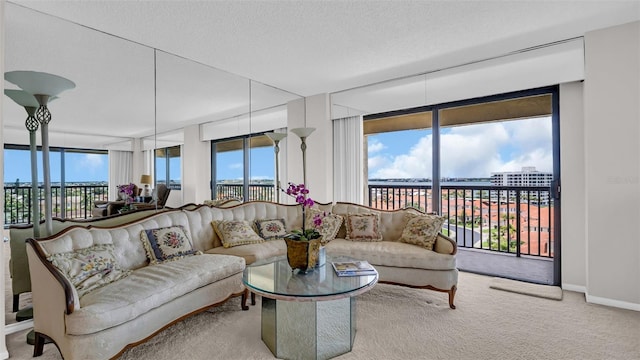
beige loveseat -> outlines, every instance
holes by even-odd
[[[245,309],[247,292],[242,283],[242,272],[246,263],[286,255],[285,241],[279,239],[225,248],[212,226],[212,221],[283,219],[288,231],[302,226],[302,212],[300,206],[260,202],[250,202],[227,208],[220,208],[201,205],[195,208],[170,210],[129,223],[107,228],[91,227],[72,227],[50,238],[39,240],[29,239],[27,250],[32,281],[36,343],[34,355],[42,354],[44,339],[49,338],[55,342],[66,359],[98,359],[115,357],[128,347],[143,341],[167,326],[186,316],[223,302],[234,296],[243,296],[242,305]],[[354,204],[316,204],[318,209],[343,216],[350,214],[371,212],[379,214],[382,241],[358,242],[343,239],[344,224],[338,233],[338,237],[326,245],[327,255],[346,255],[367,260],[379,270],[380,281],[447,292],[449,296],[449,307],[454,308],[458,272],[455,266],[456,243],[442,235],[438,235],[433,251],[419,246],[398,242],[408,214],[421,215],[417,210],[380,211]],[[113,244],[115,258],[121,268],[132,271],[130,275],[97,289],[81,297],[66,277],[46,260],[53,255],[86,249],[97,244]],[[204,253],[157,265],[149,265],[140,236],[144,230],[181,225],[195,249]]]

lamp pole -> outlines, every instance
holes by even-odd
[[[34,115],[36,111],[36,107],[25,107],[29,115],[25,122],[25,126],[29,132],[30,138],[30,149],[31,171],[32,178],[31,183],[32,194],[31,198],[33,233],[34,231],[34,238],[40,238],[40,219],[39,196],[37,165],[37,155],[36,132],[39,126],[39,124]]]
[[[307,147],[306,142],[306,138],[314,132],[316,128],[296,128],[290,130],[299,137],[300,137],[301,141],[302,160],[303,166],[303,183],[308,186],[307,182],[306,173],[306,151]]]
[[[279,171],[279,142],[287,136],[287,133],[277,133],[273,132],[264,134],[271,139],[274,144],[275,166],[275,178],[274,187],[276,202],[280,204],[280,192],[281,186],[280,188]]]
[[[34,95],[40,105],[36,113],[36,119],[40,122],[41,127],[43,170],[43,175],[45,195],[45,229],[47,236],[53,235],[52,212],[52,201],[51,186],[50,167],[49,148],[48,125],[51,120],[51,114],[47,107],[49,96],[38,94]]]
[[[28,115],[25,122],[25,126],[29,132],[30,144],[31,176],[31,197],[32,219],[34,238],[40,238],[40,225],[39,227],[40,217],[39,194],[37,168],[37,153],[36,132],[40,124],[35,117],[36,112],[39,105],[35,97],[31,94],[22,90],[15,90],[5,89],[4,93],[19,105],[24,107]]]
[[[11,71],[4,74],[6,80],[18,86],[27,93],[32,95],[40,106],[36,111],[35,116],[41,126],[43,167],[43,176],[45,192],[45,227],[47,235],[53,234],[52,217],[52,202],[49,157],[49,147],[48,124],[51,120],[51,114],[47,107],[48,102],[54,99],[61,92],[75,87],[75,83],[69,80],[59,76],[47,73],[31,71]]]

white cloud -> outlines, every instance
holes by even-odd
[[[84,154],[77,163],[77,167],[85,172],[89,172],[93,173],[97,170],[104,168],[106,166],[104,162],[106,156],[98,154]]]
[[[489,177],[491,172],[508,171],[517,171],[526,166],[535,166],[537,170],[550,172],[552,168],[551,122],[548,117],[515,121],[497,122],[449,128],[440,136],[441,148],[441,177]],[[376,156],[369,158],[370,178],[430,178],[432,163],[432,135],[425,135],[407,153],[393,157]]]
[[[228,165],[229,169],[243,169],[243,164],[241,163],[233,163]]]
[[[369,170],[370,170],[382,167],[387,166],[391,163],[391,161],[388,157],[384,156],[376,156],[372,157],[368,157],[368,166]]]
[[[370,154],[374,153],[379,152],[387,148],[387,146],[383,144],[383,143],[376,139],[374,139],[368,143],[368,153]]]

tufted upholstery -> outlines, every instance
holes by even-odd
[[[338,202],[333,207],[332,212],[345,217],[349,214],[376,213],[380,214],[380,230],[383,235],[383,241],[398,241],[402,234],[402,232],[407,221],[406,216],[407,213],[416,214],[418,215],[422,213],[414,208],[409,208],[398,211],[398,210],[391,211],[379,210],[364,206],[350,203],[344,203]],[[345,238],[346,230],[344,222],[336,238]]]

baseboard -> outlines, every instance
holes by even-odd
[[[33,319],[29,319],[31,320],[27,320],[20,322],[5,325],[5,335],[8,335],[17,332],[33,328]]]
[[[561,286],[563,290],[571,291],[576,292],[583,293],[583,294],[587,292],[585,286],[570,284],[564,284],[564,282]]]
[[[640,312],[640,304],[617,300],[607,298],[599,297],[587,294],[585,294],[587,303],[591,303],[608,306],[625,309],[632,310]]]

